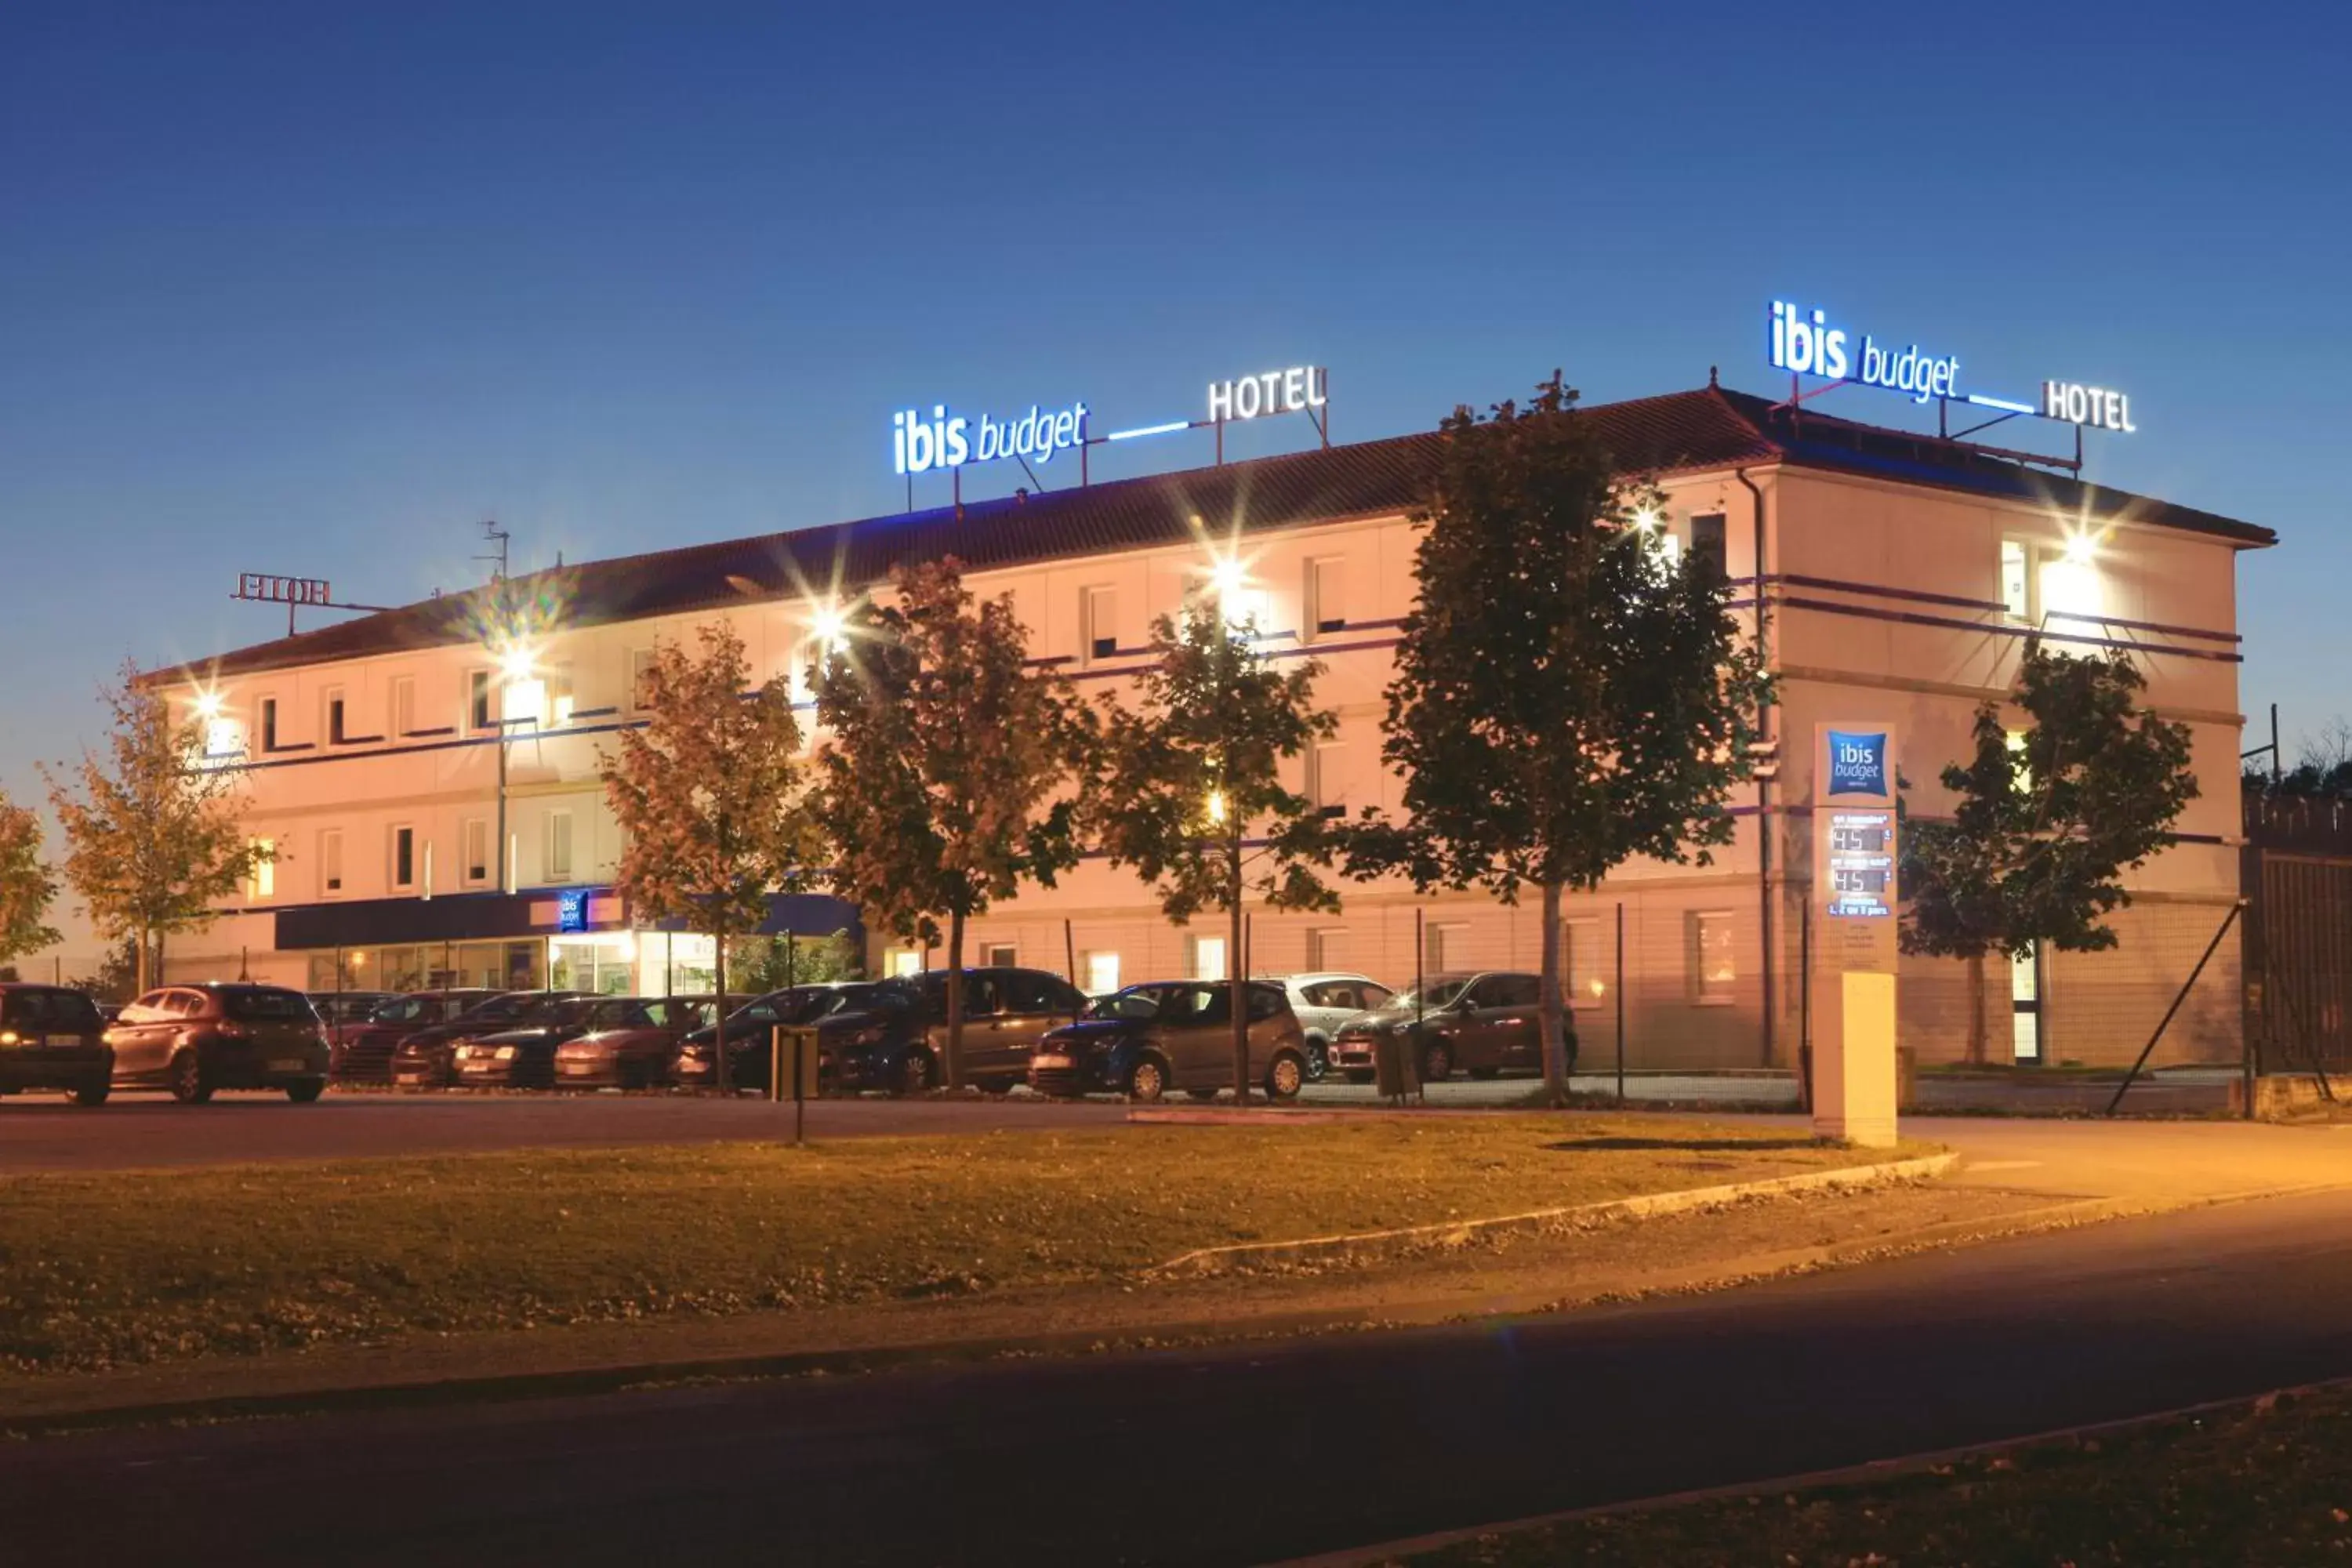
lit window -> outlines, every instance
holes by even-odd
[[[570,666],[561,666],[551,674],[546,683],[549,716],[551,724],[557,727],[568,725],[572,720],[575,705],[572,673]]]
[[[2016,539],[2003,539],[2000,545],[2001,595],[2005,612],[2012,620],[2030,621],[2034,619],[2031,593],[2031,548],[2026,542]]]
[[[1703,1005],[1726,1005],[1733,1000],[1733,989],[1738,978],[1733,937],[1733,917],[1729,911],[1705,911],[1690,916],[1690,939],[1694,999]]]
[[[1199,980],[1220,980],[1227,977],[1226,941],[1223,936],[1194,936],[1191,942],[1192,952],[1192,978]]]
[[[1097,951],[1084,954],[1087,991],[1091,994],[1100,995],[1115,992],[1120,988],[1120,956],[1117,952]]]
[[[248,881],[248,896],[254,900],[267,899],[274,896],[275,885],[274,840],[265,837],[256,837],[249,842],[257,855]]]
[[[891,949],[886,958],[887,972],[890,976],[903,977],[919,974],[923,970],[922,955],[919,951],[904,947]]]

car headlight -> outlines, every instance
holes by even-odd
[[[499,1061],[510,1060],[516,1055],[516,1047],[509,1045],[498,1047],[494,1054],[496,1059]]]

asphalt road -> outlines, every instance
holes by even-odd
[[[1517,1322],[1074,1362],[1013,1363],[851,1379],[689,1387],[586,1399],[81,1436],[0,1448],[0,1560],[273,1563],[1229,1563],[1269,1561],[1551,1510],[1787,1475],[2352,1373],[2352,1193],[2204,1208],[1727,1291]]]

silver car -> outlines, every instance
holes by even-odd
[[[1347,1020],[1386,1005],[1392,994],[1390,988],[1361,974],[1339,972],[1315,972],[1262,978],[1283,987],[1304,1031],[1309,1081],[1322,1079],[1330,1069],[1330,1044]]]

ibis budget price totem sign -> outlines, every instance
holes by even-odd
[[[1811,978],[1813,1119],[1816,1134],[1877,1147],[1896,1142],[1895,1026],[1897,866],[1895,731],[1882,721],[1817,724],[1812,810],[1815,949]]]

